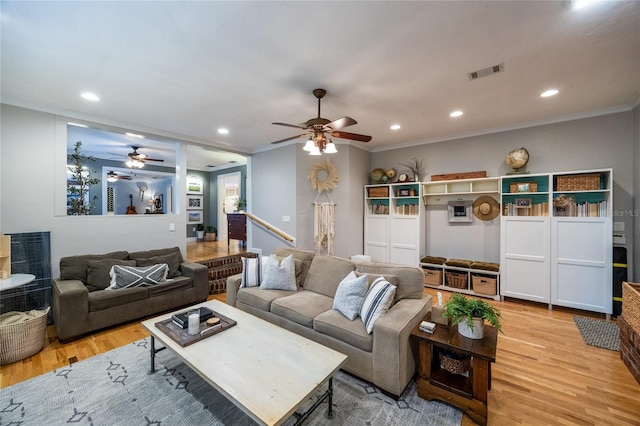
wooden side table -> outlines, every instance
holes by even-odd
[[[481,425],[487,425],[487,395],[491,385],[491,363],[496,360],[497,330],[493,327],[485,325],[483,339],[479,340],[470,339],[462,336],[457,332],[457,328],[438,324],[433,333],[420,332],[418,324],[411,333],[412,337],[418,341],[419,347],[419,364],[418,395],[423,398],[429,400],[437,399],[458,407],[475,422]],[[444,370],[441,366],[439,360],[440,352],[451,351],[457,354],[471,357],[471,364],[468,375],[454,374]],[[429,320],[430,312],[425,319]]]

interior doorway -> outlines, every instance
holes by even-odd
[[[237,201],[240,197],[241,172],[235,172],[226,174],[222,174],[218,176],[218,216],[218,241],[226,241],[228,235],[226,214],[231,213],[235,210]]]

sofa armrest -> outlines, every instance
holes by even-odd
[[[420,299],[403,299],[394,304],[387,312],[374,323],[373,332],[373,365],[374,383],[385,383],[384,388],[396,395],[400,395],[415,373],[416,369],[416,362],[410,344],[410,334],[413,329],[431,309],[432,301],[430,295],[425,295]]]
[[[54,279],[52,282],[52,298],[53,316],[56,329],[59,340],[66,340],[80,336],[85,333],[88,322],[89,308],[88,296],[89,292],[81,280],[66,280]]]
[[[180,270],[183,275],[192,279],[195,293],[196,302],[204,301],[208,298],[209,294],[208,268],[204,265],[198,263],[188,262],[182,262],[180,265]]]
[[[242,278],[242,273],[241,273],[227,277],[226,293],[227,293],[226,303],[230,305],[235,307],[237,299],[237,294],[241,284]]]

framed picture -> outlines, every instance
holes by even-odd
[[[203,194],[203,181],[201,178],[194,176],[189,176],[191,177],[187,177],[187,193],[192,194]]]
[[[188,211],[187,214],[187,223],[190,224],[199,224],[203,223],[203,211],[199,210],[201,211]]]
[[[461,200],[457,201],[448,201],[448,221],[451,223],[461,222],[464,223],[473,222],[472,209],[472,201],[468,200]]]
[[[409,196],[410,192],[409,189],[399,189],[399,196],[403,197],[408,196]]]
[[[516,208],[530,208],[531,206],[532,199],[530,198],[516,198],[514,203]]]
[[[203,196],[191,195],[187,195],[187,209],[203,209]]]

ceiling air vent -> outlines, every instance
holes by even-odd
[[[472,72],[468,73],[469,80],[474,80],[483,77],[487,76],[504,71],[504,63],[488,67]]]

